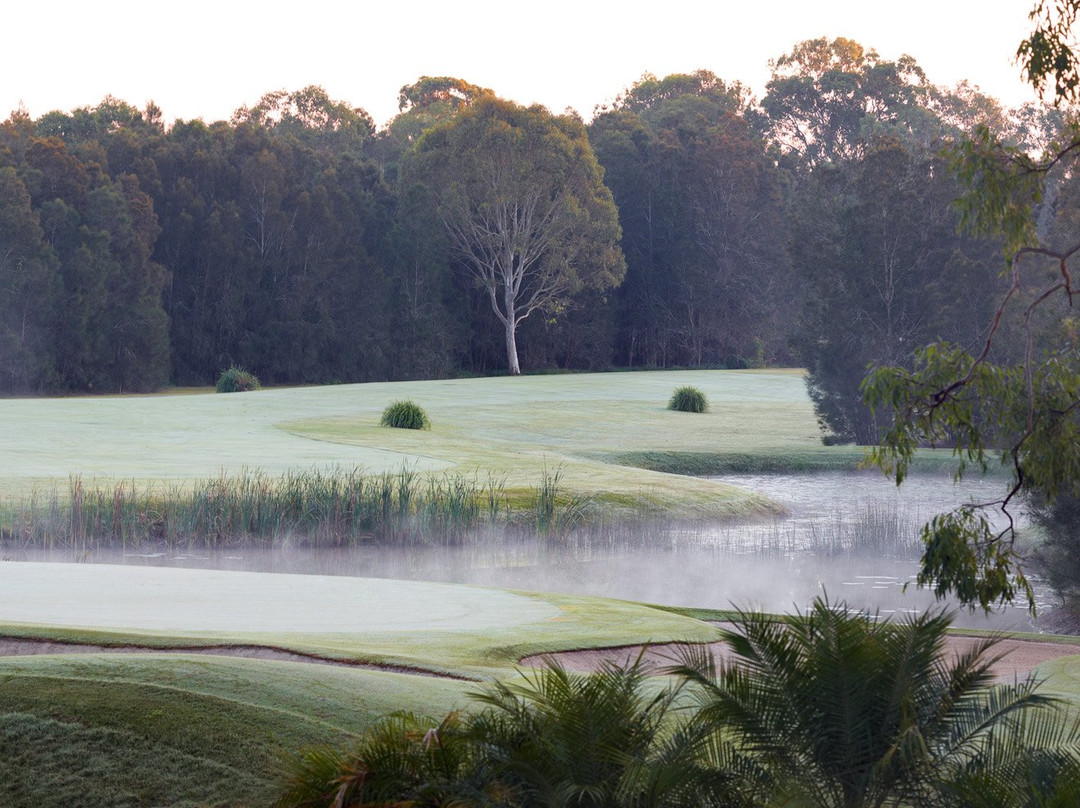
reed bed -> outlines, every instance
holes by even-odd
[[[795,553],[806,553],[819,556],[855,556],[905,559],[918,557],[922,551],[921,530],[925,520],[895,504],[870,502],[850,511],[838,511],[833,514],[744,524],[715,530],[712,543],[725,551],[744,555],[783,556]]]
[[[235,546],[285,546],[342,547],[369,544],[456,546],[468,542],[481,530],[536,524],[536,531],[548,534],[555,528],[569,529],[580,522],[583,500],[559,493],[559,472],[545,472],[530,504],[526,494],[516,509],[511,507],[511,495],[501,477],[458,474],[424,476],[406,469],[392,473],[367,474],[359,470],[295,471],[272,477],[259,471],[244,471],[194,483],[174,484],[140,484],[133,481],[87,486],[79,476],[70,477],[68,490],[37,490],[26,498],[0,502],[0,540],[6,547],[86,550],[102,547],[137,547],[149,545],[217,549]]]

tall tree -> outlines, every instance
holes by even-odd
[[[245,123],[270,129],[280,136],[294,138],[311,148],[321,152],[340,154],[348,153],[361,154],[372,139],[374,132],[374,123],[366,111],[332,99],[322,87],[312,85],[293,92],[282,90],[267,93],[252,107],[242,107],[233,114],[233,124]]]
[[[373,150],[389,181],[396,182],[399,165],[405,153],[416,144],[424,132],[450,121],[460,111],[482,97],[494,97],[493,91],[470,83],[460,78],[443,76],[439,77],[422,76],[415,83],[403,86],[399,92],[399,113],[376,136]]]
[[[57,314],[56,307],[58,291],[56,257],[45,241],[37,212],[32,209],[30,195],[13,167],[0,167],[0,390],[20,393],[40,391],[49,387],[52,358],[51,336]]]
[[[1045,503],[1080,491],[1080,370],[1075,337],[1073,264],[1080,251],[1080,236],[1055,243],[1041,224],[1059,178],[1075,175],[1080,147],[1080,127],[1073,120],[1046,154],[1034,155],[982,126],[952,149],[953,162],[967,190],[958,203],[963,223],[976,232],[999,233],[1005,243],[1007,291],[989,325],[989,337],[973,350],[938,342],[921,349],[914,369],[893,366],[877,368],[865,382],[865,400],[874,407],[891,406],[895,416],[874,457],[901,482],[919,445],[954,441],[960,475],[970,463],[985,468],[994,457],[1012,473],[1012,486],[996,504],[1010,520],[1004,532],[992,528],[980,504],[937,516],[922,532],[925,545],[918,582],[933,586],[936,594],[955,593],[963,602],[987,608],[1025,593],[1032,604],[1033,595],[1024,575],[1010,508],[1026,489]],[[1036,89],[1049,89],[1055,101],[1075,99],[1080,85],[1070,39],[1080,2],[1069,0],[1052,4],[1039,0],[1030,16],[1035,27],[1018,49],[1024,72]],[[1023,358],[1018,362],[994,362],[994,348],[1012,311],[1023,326]],[[1057,328],[1040,328],[1039,321],[1049,313]]]
[[[937,158],[893,140],[875,146],[864,158],[844,164],[819,167],[801,182],[793,225],[793,250],[806,282],[806,297],[800,328],[800,351],[808,371],[808,388],[820,421],[831,436],[866,444],[876,443],[889,412],[871,413],[861,399],[860,386],[869,364],[907,364],[914,348],[928,341],[942,338],[973,346],[980,339],[1000,288],[989,265],[1000,246],[995,240],[956,234],[957,217],[951,206],[957,186]]]
[[[811,167],[827,162],[859,157],[874,138],[890,132],[907,138],[921,131],[929,118],[925,103],[930,87],[922,71],[911,57],[905,55],[895,62],[883,61],[877,53],[847,38],[820,39],[803,41],[772,63],[773,73],[761,103],[766,131],[783,152],[798,155],[802,164]]]
[[[449,123],[427,132],[410,156],[405,175],[409,181],[421,181],[430,188],[453,249],[485,295],[503,330],[509,373],[521,373],[516,339],[520,323],[536,311],[556,313],[582,288],[608,288],[619,283],[626,269],[619,245],[618,215],[580,121],[570,116],[554,116],[541,106],[524,108],[496,98],[483,97],[465,109]]]
[[[644,79],[625,93],[614,109],[598,116],[590,126],[590,136],[619,209],[628,276],[616,293],[619,336],[617,359],[626,365],[672,365],[731,364],[782,353],[788,331],[784,325],[795,285],[788,281],[787,229],[779,173],[762,140],[754,136],[741,114],[743,99],[737,87],[728,87],[709,72]]]

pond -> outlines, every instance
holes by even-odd
[[[934,607],[934,596],[914,587],[920,526],[935,514],[968,501],[987,501],[999,497],[1005,486],[1004,478],[987,478],[955,486],[949,477],[915,475],[898,488],[880,473],[825,473],[788,475],[733,475],[715,479],[766,495],[788,508],[785,517],[721,525],[640,525],[620,533],[576,534],[565,540],[522,540],[500,535],[481,537],[468,546],[454,548],[244,549],[219,552],[142,552],[96,551],[81,561],[347,575],[463,583],[518,589],[598,595],[672,605],[757,609],[780,612],[802,609],[818,594],[884,615],[902,615]],[[1030,630],[1037,627],[1023,604],[985,616],[980,612],[959,611],[955,623],[967,627]],[[1043,612],[1055,601],[1047,586],[1036,579],[1037,604]],[[70,553],[19,553],[17,557],[71,561]]]

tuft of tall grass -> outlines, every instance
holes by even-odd
[[[689,385],[683,385],[674,391],[668,403],[668,409],[676,411],[695,413],[705,413],[708,408],[708,401],[703,391],[696,387]]]
[[[586,519],[594,504],[592,498],[562,492],[561,487],[562,468],[551,470],[543,468],[540,482],[535,491],[534,511],[536,533],[543,536],[555,535],[566,535],[577,527]]]
[[[453,546],[469,542],[483,529],[521,523],[521,514],[511,510],[504,477],[453,474],[422,477],[408,468],[371,475],[357,469],[292,471],[275,477],[254,469],[189,484],[119,482],[103,486],[86,485],[80,476],[71,476],[66,492],[36,490],[24,499],[0,503],[0,542],[9,547],[52,549],[136,548],[147,545],[216,549],[234,546],[280,546],[341,547],[365,544],[413,544]],[[558,474],[551,481],[552,497],[544,506],[543,532],[573,527],[580,519],[581,502],[573,497],[557,496]]]
[[[803,553],[821,556],[874,557],[905,559],[918,558],[923,548],[920,533],[924,519],[888,503],[867,503],[860,510],[807,519],[787,520],[745,524],[736,528],[727,528],[714,535],[715,544],[725,551],[743,554],[758,554],[772,557]]]
[[[221,373],[215,387],[216,392],[221,393],[245,392],[260,389],[260,382],[253,373],[234,365]]]
[[[396,428],[420,430],[430,429],[431,425],[430,420],[424,409],[411,400],[392,402],[383,411],[380,422],[382,426]]]

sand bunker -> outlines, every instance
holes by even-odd
[[[662,644],[648,647],[638,646],[601,649],[589,649],[526,657],[520,661],[524,666],[541,666],[553,658],[569,671],[587,672],[596,670],[605,662],[623,665],[633,662],[640,655],[647,668],[657,670],[677,662],[680,648],[676,645]],[[1011,682],[1015,679],[1024,679],[1042,663],[1060,657],[1080,654],[1080,646],[1015,638],[1003,638],[989,654],[1002,657],[993,664],[991,669],[999,682]],[[947,641],[947,652],[954,654],[962,653],[978,642],[979,638],[952,634]],[[718,664],[729,657],[729,650],[726,644],[719,642],[706,646]]]
[[[0,562],[0,623],[76,628],[174,632],[178,634],[310,633],[365,634],[453,631],[499,630],[544,622],[562,616],[558,607],[543,600],[494,589],[436,583],[330,576],[260,573],[156,567],[19,562]],[[289,652],[263,645],[226,643],[164,650],[136,646],[110,647],[0,637],[0,656],[49,653],[201,653],[329,664],[358,664]],[[522,665],[541,665],[553,657],[569,670],[590,672],[606,661],[624,665],[643,653],[646,663],[657,670],[677,660],[677,645],[654,645],[573,651],[522,659]],[[1080,646],[1006,637],[993,650],[1002,657],[992,668],[1000,680],[1024,678],[1040,664],[1058,657],[1080,654]],[[959,654],[978,639],[956,635],[949,638],[949,650]],[[707,646],[719,662],[728,652],[723,642]]]
[[[332,576],[260,573],[155,567],[17,562],[0,562],[0,623],[66,627],[197,633],[351,633],[466,631],[509,628],[559,618],[561,611],[549,602],[504,591],[448,584]]]

